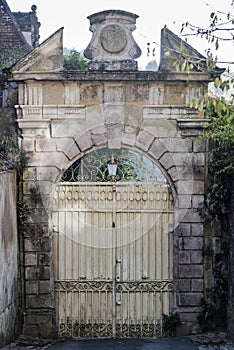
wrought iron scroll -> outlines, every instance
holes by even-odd
[[[159,168],[148,158],[141,154],[128,149],[114,150],[105,149],[103,150],[96,150],[73,163],[65,172],[62,177],[61,181],[72,182],[107,182],[113,180],[111,176],[108,173],[108,164],[113,157],[117,163],[117,173],[114,180],[123,182],[128,181],[136,181],[159,182],[166,183],[166,180]]]
[[[56,281],[55,284],[55,291],[57,292],[61,292],[63,291],[68,292],[93,291],[110,291],[114,288],[112,282],[108,281],[60,281]]]
[[[94,324],[90,323],[80,323],[79,324],[77,320],[69,320],[66,322],[62,320],[63,321],[59,324],[58,331],[58,336],[61,338],[72,338],[70,337],[79,338],[94,338],[98,337],[105,338],[111,338],[113,334],[113,327],[111,323],[107,324],[95,323]]]
[[[106,324],[96,323],[80,323],[76,320],[72,321],[68,319],[68,322],[60,322],[58,330],[58,334],[60,338],[69,338],[73,337],[78,338],[113,338],[113,325],[110,323]],[[157,322],[143,325],[139,323],[135,324],[131,324],[123,323],[124,324],[116,323],[116,338],[147,338],[160,337],[163,335],[162,330],[162,326],[159,320]]]
[[[128,281],[126,282],[117,282],[115,288],[116,292],[158,292],[162,292],[166,291],[169,292],[173,290],[173,286],[172,281]],[[96,291],[113,291],[113,283],[110,281],[87,281],[83,282],[79,281],[55,281],[55,291],[60,292],[65,291],[63,292]]]
[[[60,338],[83,337],[91,338],[89,337],[113,338],[113,325],[111,320],[106,320],[106,323],[96,320],[92,321],[88,319],[87,320],[79,319],[73,316],[69,316],[65,319],[60,319],[58,326],[58,335]],[[128,321],[120,322],[117,321],[115,325],[115,336],[118,338],[150,338],[163,336],[161,319],[156,320],[150,319],[148,323],[137,321],[133,323]],[[84,292],[84,293],[91,292],[113,292],[113,283],[110,281],[69,281],[55,281],[55,290],[57,294],[62,293],[75,293]],[[173,286],[172,281],[168,280],[162,281],[157,281],[132,281],[116,282],[115,291],[118,293],[138,292],[155,293],[169,293],[173,292]]]
[[[173,290],[173,286],[171,281],[148,281],[144,282],[138,281],[134,281],[136,282],[118,282],[116,285],[116,292],[143,292],[168,292]]]

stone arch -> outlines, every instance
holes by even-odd
[[[146,267],[143,268],[143,261],[147,260],[148,270],[153,258],[156,272],[149,271],[149,276],[142,274],[137,277],[133,277],[134,272],[129,272],[128,278],[116,280],[119,285],[117,289],[129,284],[129,294],[123,294],[125,308],[123,312],[127,312],[126,306],[127,298],[133,303],[133,298],[139,301],[139,294],[144,302],[153,303],[152,310],[148,319],[141,309],[142,315],[140,319],[144,320],[144,326],[134,334],[143,337],[149,336],[146,330],[145,333],[143,327],[151,327],[151,336],[158,336],[162,335],[161,313],[157,310],[168,313],[174,309],[174,301],[172,289],[173,279],[173,261],[171,251],[173,251],[173,246],[171,228],[173,221],[173,207],[168,182],[163,174],[153,180],[129,180],[129,186],[127,181],[118,181],[110,183],[111,181],[98,182],[94,185],[95,180],[78,180],[70,182],[64,178],[64,182],[59,182],[57,186],[53,211],[53,218],[55,247],[60,247],[54,250],[54,254],[57,259],[57,268],[55,271],[55,281],[56,311],[58,326],[58,332],[59,336],[75,337],[82,335],[82,329],[86,330],[86,336],[110,337],[111,335],[117,337],[132,336],[130,322],[134,322],[134,327],[139,328],[137,321],[130,318],[132,314],[130,311],[126,321],[117,321],[113,316],[113,323],[117,322],[115,330],[111,328],[111,323],[100,324],[96,321],[99,326],[97,332],[93,323],[87,324],[87,319],[76,321],[75,317],[79,318],[83,311],[75,304],[74,308],[79,310],[77,315],[68,308],[71,302],[76,303],[77,298],[81,298],[80,304],[83,309],[87,310],[87,315],[91,312],[88,305],[83,301],[82,291],[78,296],[74,289],[74,294],[70,293],[69,281],[64,283],[65,280],[72,280],[72,285],[77,284],[78,291],[84,278],[88,294],[90,292],[89,285],[97,282],[103,284],[99,277],[93,275],[83,268],[80,267],[87,264],[79,259],[80,265],[76,266],[77,271],[85,271],[85,275],[79,278],[79,272],[75,277],[71,277],[69,269],[63,272],[63,268],[59,264],[67,266],[73,266],[72,262],[69,263],[70,256],[81,256],[83,250],[87,249],[85,256],[89,256],[89,262],[93,259],[92,255],[96,247],[95,257],[105,254],[102,250],[105,248],[105,252],[112,251],[112,254],[121,254],[124,260],[126,265],[123,270],[127,276],[127,270],[135,271],[136,267],[129,268],[130,260],[134,254],[131,247],[140,247],[142,254],[142,266],[140,270],[148,271]],[[122,237],[120,245],[112,244],[112,240],[110,245],[104,239],[104,246],[101,244],[105,230],[108,230],[108,237],[110,237],[110,231],[118,229],[118,237]],[[130,150],[143,155],[154,164],[152,158],[147,155],[145,151],[141,151],[136,147],[125,147],[124,150]],[[73,323],[77,322],[75,327],[70,327],[65,319],[63,320],[64,315],[62,309],[66,309]],[[112,291],[112,282],[115,278],[112,271],[111,275],[104,284],[108,283],[108,290]],[[82,154],[83,156],[104,148],[100,147],[86,150]],[[112,199],[117,205],[123,204],[123,208],[119,206],[117,216],[112,206]],[[108,316],[114,306],[107,303],[106,307]],[[63,291],[66,291],[69,300],[68,304],[63,298]],[[80,153],[67,167],[82,158]],[[136,286],[136,296],[132,290],[131,285],[132,281]],[[72,247],[76,252],[70,253],[70,241],[72,241]],[[106,268],[101,265],[104,272],[104,280],[106,277]],[[114,212],[112,222],[109,221],[113,209]],[[102,285],[99,285],[99,292],[103,293]],[[109,197],[111,192],[113,187],[113,197]],[[152,321],[152,311],[156,320]],[[99,320],[101,313],[101,309],[99,315],[95,314]],[[118,193],[115,201],[114,198],[114,193]],[[142,201],[142,207],[139,207],[139,201]],[[114,262],[107,260],[107,265]],[[99,194],[98,190],[101,185],[102,189]],[[91,233],[90,241],[86,241]],[[99,219],[95,220],[95,213]],[[141,168],[140,161],[137,167]],[[103,214],[108,216],[100,218]],[[104,191],[105,185],[108,192]],[[105,201],[105,205],[99,205]],[[80,220],[78,216],[83,214]],[[156,256],[158,260],[158,264],[156,264]],[[138,266],[136,260],[134,265]],[[157,164],[155,168],[160,168]],[[87,207],[83,207],[88,202]],[[77,236],[73,233],[77,231]],[[137,260],[141,260],[140,255]],[[95,294],[95,289],[91,291]],[[61,309],[57,305],[62,305]],[[131,195],[126,197],[129,192]],[[114,266],[111,270],[115,271]],[[151,252],[151,256],[149,253],[147,249]],[[110,330],[107,329],[109,324]],[[92,243],[94,239],[96,243]],[[102,298],[102,294],[98,296]],[[103,331],[99,330],[103,327]],[[94,228],[92,232],[92,225]],[[151,317],[151,324],[149,319]]]

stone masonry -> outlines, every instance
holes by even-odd
[[[190,100],[197,97],[197,91],[205,95],[208,83],[212,78],[210,73],[195,68],[190,72],[176,72],[167,60],[163,46],[159,71],[138,71],[135,59],[139,54],[139,49],[132,38],[131,30],[137,16],[121,11],[103,11],[90,19],[94,21],[98,17],[101,33],[97,42],[89,45],[88,56],[92,59],[88,71],[63,71],[62,40],[63,29],[59,30],[15,65],[9,74],[10,80],[18,82],[19,88],[19,100],[16,106],[19,129],[21,133],[20,146],[31,153],[30,163],[24,174],[22,185],[23,196],[30,209],[30,215],[27,219],[26,231],[19,233],[23,235],[24,263],[24,322],[22,331],[25,335],[47,337],[56,336],[56,312],[54,296],[53,235],[51,216],[53,192],[63,173],[73,162],[92,150],[104,148],[114,149],[129,148],[146,155],[158,165],[168,180],[173,195],[174,215],[173,243],[174,247],[174,284],[175,298],[173,311],[179,311],[182,321],[181,333],[186,334],[197,332],[197,316],[200,301],[203,295],[204,276],[203,255],[204,226],[197,210],[203,199],[204,193],[206,154],[206,144],[195,138],[208,126],[208,121],[198,117],[197,112],[189,107]],[[168,30],[163,28],[162,38],[171,50],[175,60],[180,57],[177,51],[179,38]],[[118,50],[111,43],[106,26],[121,37],[116,42]],[[187,50],[193,50],[186,42]],[[101,44],[103,52],[99,50]]]

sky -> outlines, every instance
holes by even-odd
[[[142,50],[142,54],[138,61],[138,65],[140,69],[144,69],[147,63],[151,60],[155,59],[159,65],[160,51],[160,34],[161,30],[165,25],[176,34],[180,34],[182,23],[189,22],[198,26],[207,26],[210,13],[214,10],[225,11],[230,10],[230,0],[143,0],[65,0],[6,0],[12,12],[29,12],[34,3],[37,7],[37,13],[38,19],[41,23],[40,32],[40,43],[46,39],[61,27],[64,27],[64,32],[63,47],[70,49],[75,49],[81,53],[87,46],[91,38],[92,34],[89,30],[89,23],[88,16],[97,12],[111,9],[129,11],[139,16],[136,21],[136,29],[133,33],[134,38]],[[218,57],[220,61],[234,61],[234,45],[229,42],[221,44],[218,53]],[[206,40],[192,36],[187,38],[189,44],[206,56],[205,50],[212,46],[207,44]],[[149,41],[151,49],[155,48],[155,57],[151,54],[147,57],[147,44]],[[227,64],[219,64],[219,67],[228,68]],[[231,71],[234,71],[234,65],[229,66]]]

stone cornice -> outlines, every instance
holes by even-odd
[[[203,82],[207,83],[213,81],[214,76],[212,74],[200,72],[182,73],[166,71],[159,71],[155,72],[151,71],[137,71],[127,72],[105,71],[57,71],[59,72],[51,71],[41,71],[19,72],[16,71],[9,74],[9,81],[25,81],[29,80],[40,81],[78,81],[82,82],[87,81],[91,82],[93,81],[97,82],[98,81],[102,82],[109,81],[115,81],[146,82],[161,82],[165,81],[170,82]]]
[[[199,135],[205,131],[205,129],[207,129],[209,125],[210,119],[194,118],[183,118],[185,119],[180,118],[182,119],[177,119],[177,124],[179,128],[181,131],[181,135],[185,137],[195,137]]]

